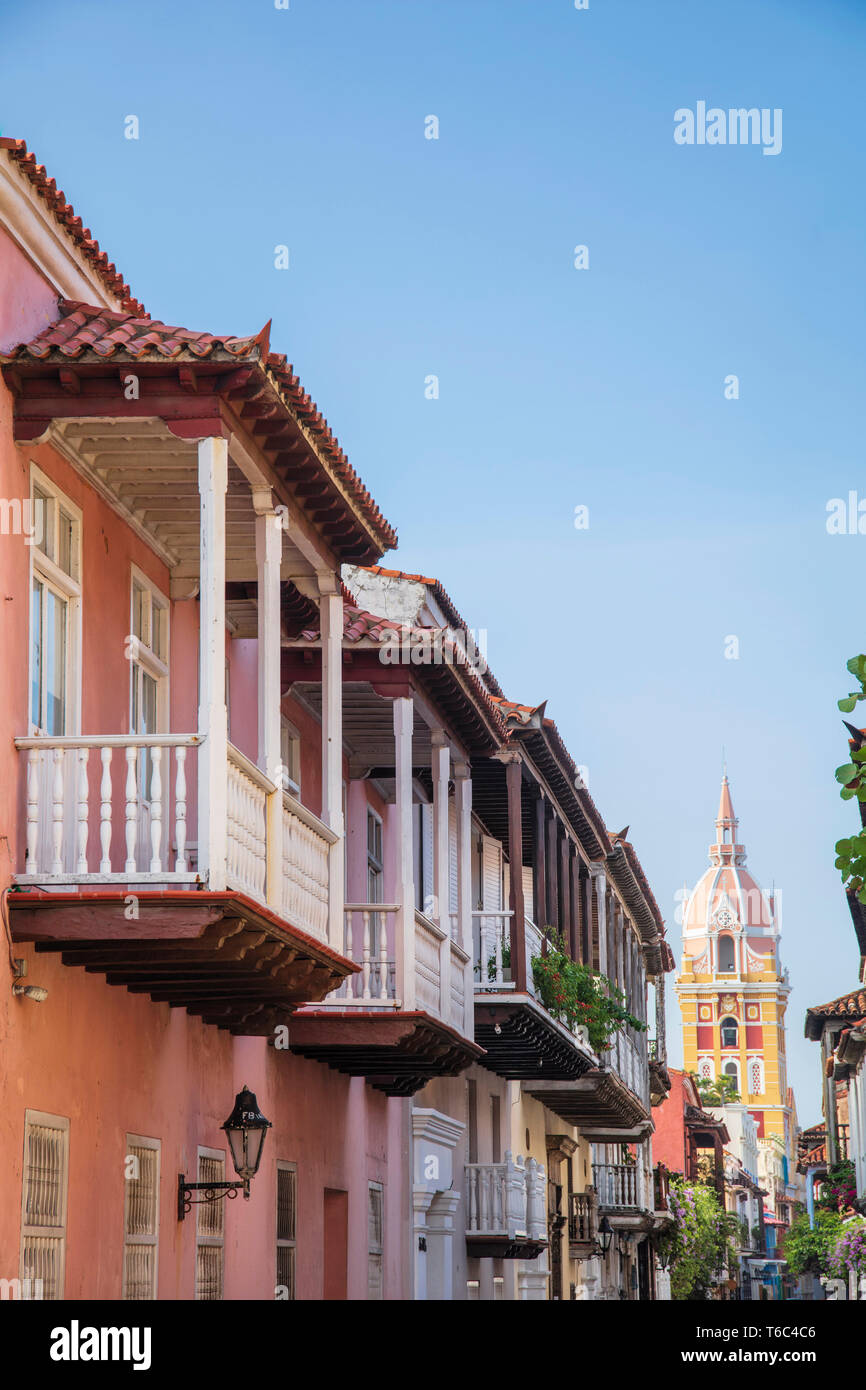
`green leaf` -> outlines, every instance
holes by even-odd
[[[866,747],[862,747],[852,752],[852,760],[856,763],[861,764],[866,762]]]
[[[858,900],[861,904],[866,905],[866,887],[860,889],[856,896]]]
[[[847,800],[853,799],[855,795],[854,791],[846,787],[843,787],[840,792],[841,798]]]
[[[866,673],[866,655],[860,654],[849,659],[846,665],[846,669],[854,676],[860,678]]]
[[[860,770],[852,763],[848,763],[837,768],[835,772],[835,777],[837,781],[843,784],[848,785],[858,778],[860,774]]]
[[[851,713],[855,708],[858,697],[855,695],[851,695],[837,701],[837,705],[840,712]]]

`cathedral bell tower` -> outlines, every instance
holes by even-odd
[[[779,909],[773,895],[766,895],[746,868],[746,848],[739,840],[728,777],[723,776],[715,839],[709,850],[709,865],[684,904],[682,968],[675,985],[682,1016],[685,1070],[703,1078],[732,1077],[741,1099],[756,1120],[760,1138],[779,1137],[788,1155],[793,1151],[792,1114],[786,1071],[784,1017],[790,988],[779,958]]]

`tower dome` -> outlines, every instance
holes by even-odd
[[[684,954],[688,957],[700,957],[706,953],[720,933],[753,940],[751,950],[773,954],[775,941],[778,936],[777,916],[773,897],[765,893],[746,866],[746,849],[737,839],[738,822],[734,813],[729,782],[726,774],[722,781],[719,809],[715,824],[716,840],[709,848],[709,865],[686,900],[683,915]],[[755,967],[763,970],[768,962],[762,962]],[[766,944],[761,944],[764,937],[772,939]],[[745,961],[740,969],[748,969]]]

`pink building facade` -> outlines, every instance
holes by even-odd
[[[663,1005],[650,1055],[648,992],[673,965],[659,911],[630,843],[609,834],[551,720],[506,699],[438,582],[378,566],[397,539],[284,358],[270,351],[267,329],[248,339],[193,333],[151,319],[22,143],[0,139],[0,537],[5,661],[0,669],[0,780],[3,911],[8,948],[0,965],[0,1032],[5,1046],[0,1161],[8,1179],[0,1209],[0,1281],[20,1281],[20,1295],[72,1299],[345,1299],[580,1298],[653,1296],[652,1112],[666,1094]],[[613,980],[633,1020],[596,1053],[584,1029],[547,1009],[533,974],[555,929],[571,959]],[[178,1204],[178,1184],[235,1180],[223,1122],[246,1086],[271,1124],[248,1199]],[[633,1263],[617,1274],[596,1243],[598,1210],[605,1209],[635,1237]],[[639,1178],[619,1172],[622,1145],[630,1145]]]

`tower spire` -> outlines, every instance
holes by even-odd
[[[722,778],[719,807],[715,823],[716,836],[715,842],[710,849],[711,863],[745,863],[745,848],[737,842],[737,833],[738,821],[734,811],[729,781],[725,770]]]

